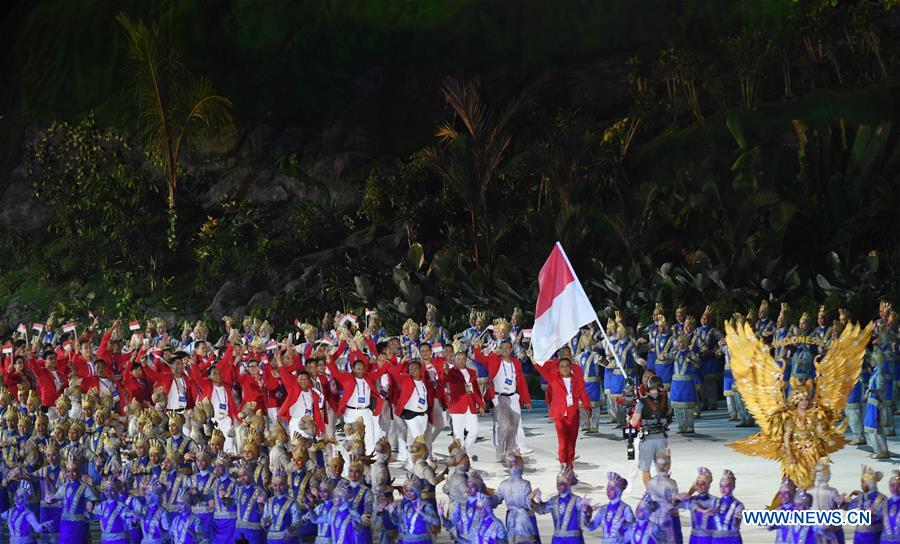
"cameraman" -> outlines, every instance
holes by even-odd
[[[630,420],[630,426],[641,429],[638,462],[645,488],[650,479],[650,469],[657,451],[667,448],[667,437],[666,432],[670,421],[668,399],[664,390],[661,377],[654,375],[647,379],[647,395],[638,400]]]

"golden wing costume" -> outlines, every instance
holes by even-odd
[[[843,438],[844,425],[836,426],[837,421],[842,418],[848,396],[860,373],[866,347],[871,337],[873,327],[871,323],[863,329],[856,325],[848,324],[841,335],[831,343],[827,352],[815,363],[816,373],[815,383],[792,381],[790,398],[786,398],[783,370],[772,357],[768,346],[756,337],[749,323],[726,324],[726,340],[731,358],[731,367],[737,388],[747,408],[760,427],[760,432],[728,446],[744,454],[775,460],[781,464],[782,475],[790,478],[798,487],[806,489],[812,486],[815,465],[819,459],[842,448],[847,443]]]

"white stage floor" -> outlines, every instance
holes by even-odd
[[[735,428],[735,422],[728,421],[725,410],[704,413],[695,425],[696,435],[669,434],[669,443],[673,459],[672,477],[678,482],[680,490],[686,490],[695,479],[697,466],[707,466],[715,476],[711,492],[718,495],[718,482],[724,469],[731,469],[737,476],[735,496],[751,509],[762,509],[770,502],[780,483],[778,463],[740,454],[726,447],[726,443],[757,432],[758,428]],[[575,469],[581,482],[576,488],[576,493],[593,499],[594,504],[605,502],[606,475],[608,471],[618,472],[630,481],[624,500],[634,506],[644,492],[635,461],[626,461],[625,445],[620,431],[604,422],[598,434],[579,436]],[[526,456],[526,475],[533,487],[541,489],[545,499],[555,493],[555,480],[559,467],[556,457],[556,434],[552,423],[546,416],[546,408],[525,411],[526,446],[534,450]],[[870,448],[848,446],[833,455],[831,484],[844,494],[858,488],[861,464],[867,464],[884,473],[885,477],[878,489],[888,494],[888,481],[891,471],[900,467],[900,438],[891,437],[888,444],[895,457],[888,461],[875,461],[869,458]],[[481,417],[480,439],[473,450],[479,459],[472,468],[481,471],[488,486],[495,487],[506,477],[506,471],[495,459],[495,450],[491,442],[491,417]],[[764,529],[747,527],[742,532],[744,543],[772,543],[775,536]],[[543,541],[549,543],[553,531],[550,515],[538,517]],[[443,433],[434,447],[437,454],[445,454],[450,441],[449,433]],[[687,513],[682,513],[683,536],[687,542],[690,530]],[[399,482],[404,478],[402,469],[392,467],[392,473]],[[496,514],[504,520],[505,507],[501,505]],[[451,542],[444,531],[437,542]],[[587,542],[600,540],[598,535],[587,536]],[[847,530],[847,542],[852,541],[852,530]]]

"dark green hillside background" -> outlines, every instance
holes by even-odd
[[[649,312],[651,302],[714,304],[720,316],[770,297],[812,310],[820,300],[868,316],[881,296],[897,297],[900,150],[898,139],[900,8],[889,0],[631,1],[555,2],[525,1],[205,1],[60,1],[14,2],[0,25],[0,170],[2,247],[0,299],[7,325],[55,311],[82,320],[87,309],[136,317],[164,311],[173,317],[218,319],[225,313],[266,315],[281,325],[336,309],[381,308],[390,322],[423,316],[425,302],[435,302],[455,322],[474,304],[499,313],[533,305],[535,275],[554,240],[562,240],[598,308],[621,308],[635,319]],[[160,29],[159,49],[178,56],[187,79],[205,76],[231,104],[231,123],[196,141],[179,161],[174,242],[169,243],[164,170],[155,159],[135,99],[135,73],[119,13]],[[480,105],[479,131],[443,141],[434,135],[440,125],[466,126],[444,98],[454,88]],[[499,151],[485,142],[507,142],[491,169],[479,158]]]

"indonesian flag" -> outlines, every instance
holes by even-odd
[[[542,364],[551,358],[559,347],[563,347],[582,327],[598,318],[561,245],[558,241],[538,275],[539,293],[536,305],[534,325],[532,331],[532,342],[535,363]]]
[[[17,328],[17,333],[19,333],[23,334],[27,332],[27,325],[24,323],[20,323]]]
[[[9,354],[13,353],[13,346],[8,344],[2,346],[2,353],[5,354]]]
[[[68,322],[63,325],[62,330],[67,333],[76,331],[76,326],[75,322]]]
[[[295,318],[294,322],[295,326],[299,329],[301,329],[301,321],[300,323],[299,319]]]
[[[432,350],[434,354],[443,354],[444,350],[443,345],[440,343],[436,343],[432,345]]]
[[[32,325],[32,329],[39,332],[43,332],[43,331],[45,327],[43,323],[35,323]]]
[[[339,325],[342,326],[348,322],[350,322],[357,326],[358,322],[358,318],[355,314],[351,313],[346,313],[348,314],[344,314],[340,320]]]
[[[273,350],[277,348],[278,346],[278,342],[273,339],[271,341],[270,339],[266,345],[266,350]]]
[[[139,321],[131,321],[129,324],[129,330],[132,331],[138,330],[142,327]]]

